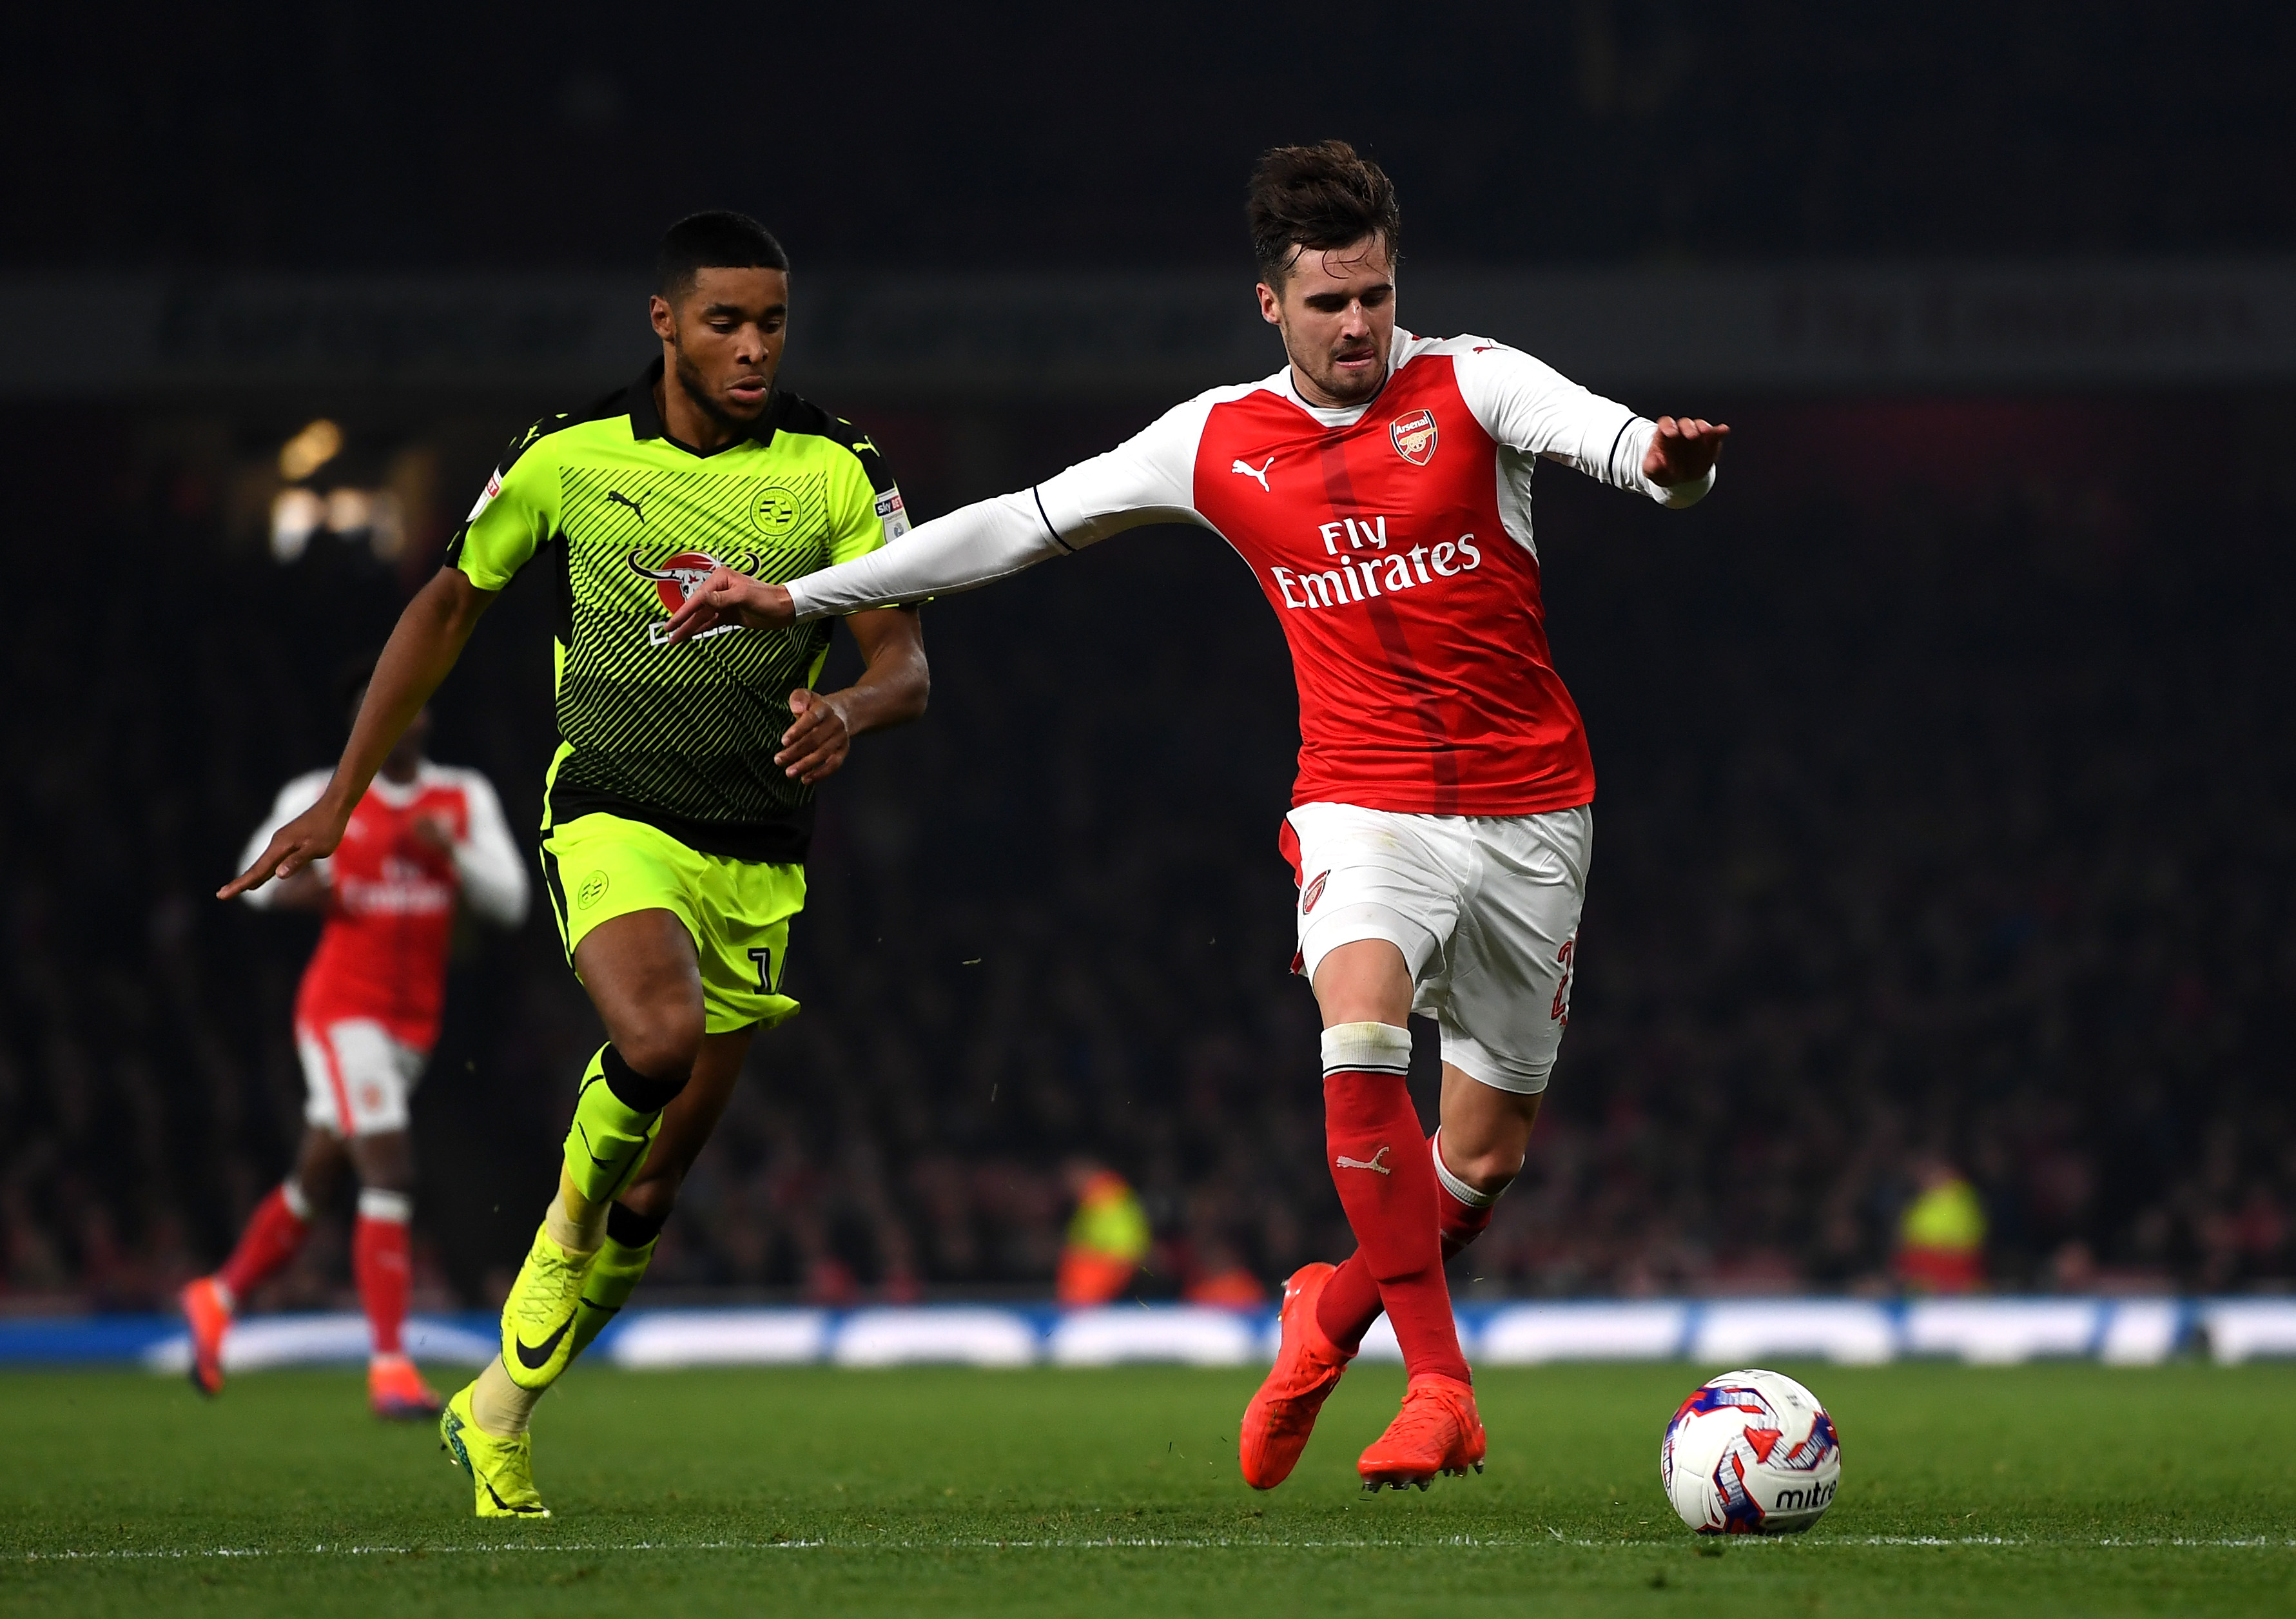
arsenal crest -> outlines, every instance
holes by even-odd
[[[1423,408],[1391,421],[1390,439],[1398,454],[1415,466],[1426,466],[1437,448],[1438,426],[1431,410]]]

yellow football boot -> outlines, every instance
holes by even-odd
[[[534,1486],[531,1466],[531,1435],[527,1432],[505,1438],[486,1433],[475,1424],[471,1403],[475,1383],[465,1386],[447,1402],[439,1420],[441,1441],[452,1461],[467,1474],[474,1488],[476,1517],[547,1517],[552,1516]]]

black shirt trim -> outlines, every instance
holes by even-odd
[[[816,800],[811,799],[783,815],[765,821],[727,823],[700,821],[593,788],[561,783],[553,788],[548,804],[550,825],[545,829],[545,839],[558,827],[582,815],[602,813],[652,826],[697,852],[750,863],[805,863],[815,828]]]
[[[1030,492],[1042,521],[1054,543],[1065,553],[1074,555],[1074,550],[1062,536],[1051,521],[1043,505],[1038,487],[1032,486]]]
[[[704,451],[685,443],[668,432],[654,399],[654,388],[665,376],[665,361],[658,356],[620,395],[619,411],[629,416],[634,440],[660,439],[703,460],[743,441],[745,437],[770,448],[784,396],[777,388],[769,396],[765,408],[745,433],[715,450]]]

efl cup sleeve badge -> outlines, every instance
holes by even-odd
[[[885,542],[889,544],[908,533],[910,528],[902,497],[898,488],[890,488],[875,496],[874,509],[881,524]]]
[[[466,523],[476,521],[492,502],[502,494],[501,472],[497,470],[490,475],[485,487],[465,519]]]
[[[1425,466],[1431,461],[1438,444],[1438,424],[1430,409],[1422,408],[1393,421],[1390,424],[1390,439],[1398,454],[1414,466]]]

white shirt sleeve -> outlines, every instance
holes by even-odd
[[[1454,364],[1462,396],[1476,420],[1496,442],[1570,465],[1613,487],[1641,491],[1662,504],[1680,509],[1695,503],[1710,490],[1715,480],[1711,468],[1702,478],[1672,486],[1659,485],[1642,474],[1643,461],[1656,429],[1652,421],[1566,379],[1546,364],[1521,351],[1480,339],[1461,339]]]
[[[321,796],[332,773],[318,770],[292,780],[280,790],[268,814],[249,839],[240,857],[237,870],[243,871],[261,855],[272,838],[285,824],[314,805]],[[270,910],[281,892],[275,881],[245,892],[240,896],[250,908]],[[332,887],[332,859],[321,859],[311,866],[323,883]]]
[[[475,770],[454,773],[465,797],[466,836],[454,846],[453,854],[463,901],[475,914],[504,928],[515,928],[524,921],[529,901],[529,883],[523,856],[510,831],[498,798],[489,781]]]
[[[1192,504],[1195,450],[1214,396],[1208,395],[1177,407],[1118,448],[1078,464],[1034,488],[980,502],[916,527],[906,536],[865,557],[808,575],[787,585],[799,621],[973,589],[1057,555],[1067,554],[1128,527],[1154,523],[1201,521]]]

